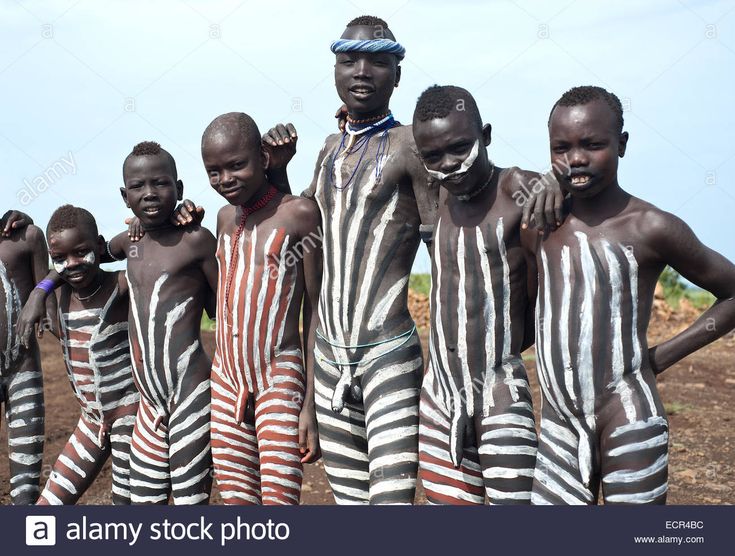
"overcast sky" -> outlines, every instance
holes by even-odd
[[[731,1],[609,1],[576,0],[453,2],[428,0],[388,1],[170,1],[106,0],[35,1],[1,0],[0,5],[0,173],[2,208],[22,208],[44,228],[53,209],[67,202],[91,209],[107,237],[121,230],[127,211],[120,197],[121,163],[135,142],[156,139],[175,156],[187,196],[209,209],[205,224],[213,230],[221,200],[209,187],[198,151],[202,130],[217,114],[243,110],[253,116],[263,132],[276,122],[294,122],[301,137],[290,170],[292,187],[299,192],[308,185],[323,137],[334,130],[333,114],[340,103],[333,86],[333,56],[328,47],[351,18],[368,13],[386,19],[399,41],[407,48],[402,80],[391,105],[397,119],[409,123],[417,96],[432,83],[462,85],[474,93],[485,121],[494,125],[490,157],[499,165],[544,170],[549,166],[547,120],[549,109],[562,92],[575,85],[596,84],[614,91],[625,103],[625,126],[631,136],[619,179],[626,190],[684,218],[705,243],[735,260],[732,225],[735,208],[735,113],[732,106],[735,75],[735,4]],[[422,248],[414,270],[428,272],[428,258]],[[60,178],[47,171],[54,164]]]

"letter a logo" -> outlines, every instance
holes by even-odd
[[[56,520],[55,516],[26,516],[26,546],[54,546],[56,543]]]

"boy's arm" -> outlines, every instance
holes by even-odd
[[[263,147],[269,155],[269,161],[267,170],[267,174],[269,181],[284,193],[291,194],[291,189],[288,178],[287,171],[287,165],[296,153],[296,146],[298,139],[298,135],[292,123],[286,124],[278,124],[267,132],[262,137],[262,143]]]
[[[315,412],[314,389],[314,349],[318,319],[317,314],[318,301],[321,287],[322,267],[321,236],[321,221],[318,207],[314,204],[304,211],[305,232],[303,238],[312,237],[317,246],[311,247],[312,243],[305,242],[303,265],[305,286],[303,305],[303,335],[304,357],[306,373],[306,385],[304,402],[299,418],[299,443],[302,456],[302,463],[315,463],[321,456],[319,445]]]
[[[668,264],[688,280],[713,294],[718,300],[689,327],[674,337],[650,349],[649,354],[651,365],[656,374],[660,373],[688,355],[716,340],[735,328],[735,265],[718,253],[703,245],[686,223],[672,215],[663,213],[654,221],[653,244],[662,257],[664,263]]]
[[[128,250],[132,242],[128,232],[121,232],[106,243],[106,248],[101,258],[101,263],[109,263],[126,259],[128,255]]]
[[[566,214],[563,209],[565,195],[554,175],[551,171],[542,175],[534,172],[520,171],[529,179],[524,179],[522,184],[513,194],[517,201],[524,200],[521,227],[525,229],[532,226],[541,231],[548,228],[553,230],[560,226],[566,218]]]
[[[4,237],[10,237],[11,233],[15,230],[21,229],[34,224],[33,219],[28,215],[22,212],[15,210],[8,210],[0,219],[0,231]]]
[[[44,279],[49,271],[48,248],[43,234],[41,230],[34,226],[29,228],[29,235],[33,234],[31,238],[32,250],[33,271],[34,281],[37,283]],[[58,338],[58,320],[56,296],[50,295],[45,298],[45,317],[38,327],[38,338],[42,338],[44,330],[49,330],[52,334]]]
[[[210,319],[216,319],[216,313],[217,294],[218,282],[218,266],[215,254],[216,254],[217,242],[216,238],[208,230],[203,229],[206,234],[202,246],[203,253],[202,262],[202,270],[209,286],[206,300],[205,301],[205,309]]]
[[[537,234],[530,230],[521,230],[521,243],[523,250],[526,265],[527,289],[527,303],[524,322],[524,336],[521,351],[524,351],[534,344],[535,340],[535,307],[538,289],[538,272],[536,258],[536,252],[540,239]]]
[[[436,222],[439,203],[440,187],[438,182],[430,177],[411,138],[406,150],[407,171],[410,177],[413,191],[419,213],[421,223],[419,229],[422,240],[430,250],[434,227]]]

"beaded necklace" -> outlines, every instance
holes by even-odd
[[[393,127],[401,124],[394,119],[391,111],[387,114],[376,121],[372,119],[360,120],[351,120],[349,117],[338,149],[332,153],[329,163],[329,173],[331,184],[336,190],[343,191],[351,185],[361,165],[371,138],[382,131],[375,157],[376,167],[376,182],[382,175],[383,165],[379,162],[388,150],[390,145],[390,137],[387,131]],[[334,166],[335,159],[338,153],[346,157],[358,151],[360,152],[360,156],[348,180],[341,186],[335,185]]]
[[[244,205],[240,206],[242,213],[239,224],[233,237],[230,256],[230,262],[225,289],[225,317],[227,318],[230,314],[229,298],[232,280],[236,266],[236,256],[238,253],[238,245],[240,237],[244,229],[247,218],[249,215],[265,207],[271,200],[277,192],[276,188],[271,185],[267,192],[255,202],[248,206]]]

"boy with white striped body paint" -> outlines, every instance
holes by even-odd
[[[433,238],[430,348],[429,363],[422,390],[419,447],[422,480],[430,504],[483,504],[486,498],[493,504],[529,504],[537,442],[530,390],[521,352],[533,342],[533,305],[527,294],[527,268],[519,238],[525,209],[517,194],[536,189],[533,184],[547,182],[539,174],[515,168],[498,168],[489,160],[486,149],[491,140],[491,125],[484,125],[473,96],[463,88],[433,86],[420,95],[413,118],[413,132],[418,152],[429,174],[441,184],[438,215]],[[537,206],[544,206],[547,192],[544,186],[542,198],[536,198]],[[548,198],[562,197],[555,183]]]
[[[601,484],[605,504],[662,504],[666,501],[668,482],[668,421],[656,388],[657,374],[735,328],[735,266],[721,255],[704,246],[682,220],[625,192],[617,182],[618,158],[624,156],[629,134],[623,131],[622,105],[616,96],[598,87],[575,87],[563,95],[553,107],[549,121],[551,160],[568,160],[569,172],[555,171],[557,180],[570,195],[568,215],[562,226],[543,238],[525,233],[522,238],[529,265],[537,268],[538,288],[536,323],[537,364],[543,399],[539,445],[532,497],[532,504],[595,504]],[[670,340],[648,349],[646,335],[657,279],[667,264],[693,283],[713,293],[718,299],[694,324]],[[529,295],[537,291],[531,284]]]
[[[0,221],[3,232],[0,238],[0,406],[3,406],[7,424],[11,499],[14,505],[34,504],[38,498],[44,443],[44,411],[43,382],[39,348],[35,338],[29,338],[25,345],[21,345],[20,336],[16,329],[21,310],[35,284],[45,276],[48,270],[48,256],[43,232],[37,227],[29,224],[31,220],[21,213],[9,210]]]

